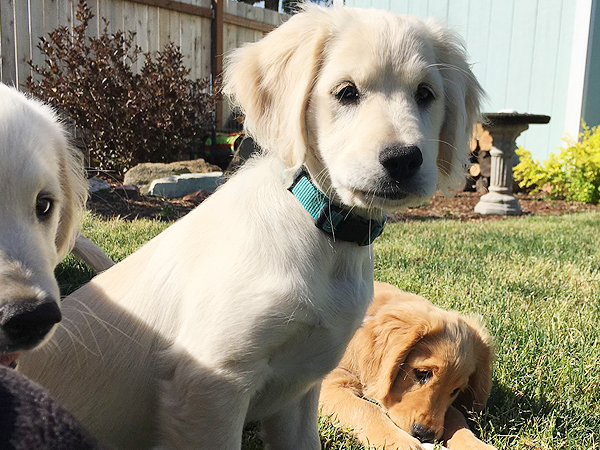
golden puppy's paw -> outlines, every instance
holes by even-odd
[[[464,447],[462,447],[462,450],[497,450],[496,448],[481,441],[477,440],[476,442],[472,442],[467,445]]]
[[[447,443],[449,450],[497,450],[496,448],[483,442],[477,438],[473,435],[471,435],[459,440],[457,439],[452,439]]]
[[[400,432],[393,435],[388,435],[377,445],[370,444],[370,449],[375,449],[379,450],[383,449],[388,450],[426,450],[426,447],[418,440],[414,438],[407,433],[400,430]]]

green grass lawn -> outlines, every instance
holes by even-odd
[[[500,449],[522,450],[529,449],[600,449],[600,263],[600,213],[583,213],[561,217],[539,216],[480,222],[431,221],[389,224],[375,245],[375,275],[377,279],[393,283],[401,288],[424,296],[439,306],[479,316],[495,338],[497,359],[494,368],[492,393],[485,412],[477,418],[482,439]],[[166,227],[167,223],[113,220],[107,222],[90,215],[86,219],[84,232],[104,248],[116,260],[121,259]],[[90,278],[89,270],[69,257],[56,271],[62,288],[66,293]],[[357,450],[362,448],[323,419],[321,426],[324,448]],[[244,449],[252,450],[261,448],[255,430],[249,430]]]

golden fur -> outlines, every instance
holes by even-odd
[[[339,365],[324,381],[320,401],[324,413],[335,416],[343,425],[351,427],[362,442],[389,450],[420,449],[419,441],[445,440],[449,449],[493,449],[474,436],[468,428],[463,413],[467,411],[479,411],[484,407],[490,392],[493,354],[489,335],[477,320],[438,308],[422,297],[404,292],[388,284],[375,282],[375,295],[364,322],[351,341]]]

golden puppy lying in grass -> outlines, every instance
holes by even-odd
[[[352,428],[360,442],[389,450],[422,449],[420,442],[443,440],[450,449],[462,450],[473,449],[489,450],[494,448],[478,440],[469,429],[464,414],[468,411],[479,411],[484,407],[490,392],[493,355],[490,336],[478,321],[436,307],[422,297],[404,292],[389,284],[376,282],[374,300],[368,311],[363,324],[351,341],[340,364],[323,382],[320,403],[324,414],[331,415],[343,425]]]

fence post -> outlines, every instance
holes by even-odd
[[[213,91],[216,95],[216,104],[215,102],[216,115],[215,119],[217,128],[222,125],[223,101],[219,92],[218,88],[221,78],[223,67],[223,53],[224,49],[223,40],[224,16],[224,0],[211,0],[211,5],[213,10],[213,14],[211,30],[211,79]]]

